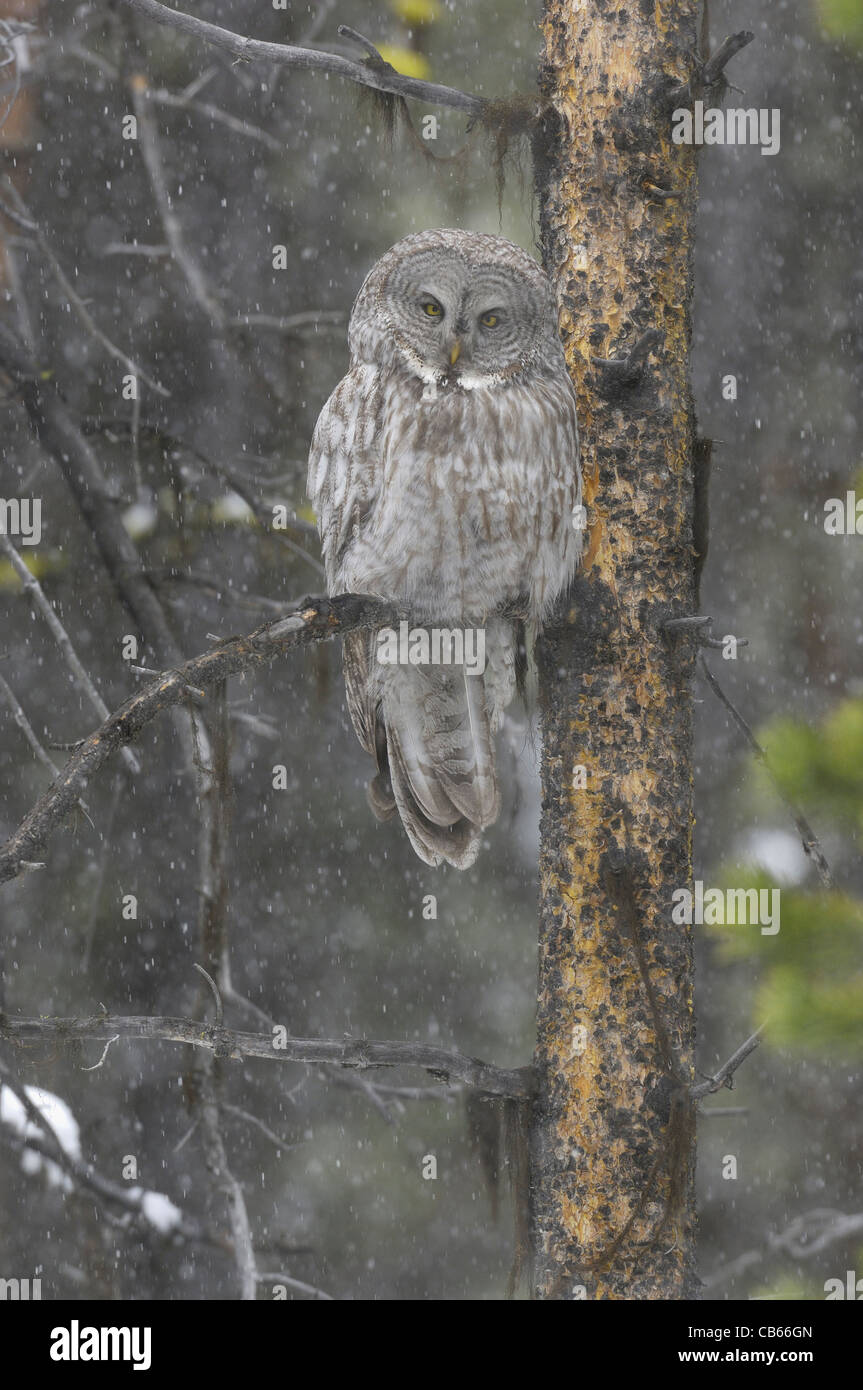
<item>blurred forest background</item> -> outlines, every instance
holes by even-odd
[[[842,893],[822,895],[786,812],[702,679],[698,683],[696,876],[709,884],[782,886],[781,933],[697,928],[699,1065],[710,1072],[769,1014],[766,1042],[740,1071],[735,1093],[708,1101],[747,1109],[699,1122],[700,1267],[708,1298],[824,1298],[824,1280],[863,1268],[863,1226],[809,1256],[768,1248],[768,1237],[816,1210],[863,1214],[863,865],[863,538],[825,534],[824,501],[863,488],[861,455],[863,6],[859,0],[712,0],[711,40],[751,27],[757,39],[732,65],[730,102],[781,111],[781,153],[765,158],[755,146],[706,148],[701,158],[693,370],[700,430],[715,440],[709,553],[701,609],[750,644],[713,669],[772,752],[778,777],[818,830]],[[500,218],[489,144],[456,112],[436,108],[438,163],[402,134],[389,146],[368,98],[338,79],[245,64],[106,3],[16,0],[4,14],[35,26],[17,47],[21,90],[0,136],[4,206],[26,205],[3,225],[2,320],[27,339],[89,438],[186,656],[264,621],[297,597],[323,589],[304,486],[308,445],[317,413],[347,364],[346,316],[368,266],[404,233],[440,224],[487,230],[536,248],[528,160],[509,166]],[[538,815],[535,732],[516,714],[503,737],[504,810],[473,870],[429,870],[414,857],[397,823],[377,825],[364,802],[370,767],[347,722],[337,646],[317,646],[231,685],[230,964],[235,991],[296,1035],[433,1041],[511,1068],[530,1061],[535,1003]],[[262,1261],[341,1299],[501,1299],[514,1249],[511,1213],[493,1212],[461,1097],[412,1072],[370,1073],[371,1091],[330,1069],[248,1063],[231,1069],[227,1099],[284,1138],[282,1150],[238,1113],[224,1120],[229,1161],[245,1192]],[[137,777],[117,759],[87,789],[87,812],[50,841],[45,866],[2,890],[2,1007],[14,1015],[188,1014],[198,991],[196,800],[175,723],[163,716],[140,739]],[[370,37],[399,70],[489,97],[536,90],[540,5],[506,0],[356,0],[334,3],[190,0],[189,11],[241,33],[357,55],[335,32],[344,21]],[[9,1138],[0,1140],[0,1276],[43,1277],[43,1298],[236,1298],[236,1271],[225,1252],[113,1226],[93,1201],[25,1172]],[[124,1041],[92,1072],[102,1048],[2,1050],[24,1082],[62,1095],[78,1117],[84,1156],[119,1183],[125,1154],[137,1157],[138,1180],[220,1230],[225,1210],[208,1195],[199,1134],[191,1135],[184,1048]],[[36,442],[15,390],[3,392],[0,496],[42,498],[42,542],[22,550],[111,709],[137,685],[120,649],[132,627],[54,462]],[[43,744],[72,743],[97,723],[9,562],[0,555],[3,673]],[[9,834],[49,781],[7,708],[0,702],[0,839]],[[124,365],[90,334],[52,269],[53,256],[102,332],[171,392],[123,399]],[[282,502],[300,526],[277,534],[254,520]],[[187,252],[185,266],[169,253],[165,193]],[[230,1005],[225,1021],[248,1031],[261,1027],[251,1009]],[[0,113],[14,94],[13,64],[0,68]],[[138,109],[139,139],[123,139],[123,118]],[[737,1156],[737,1180],[722,1179],[723,1156]],[[138,897],[137,922],[121,915],[126,894]],[[421,1177],[426,1154],[437,1156],[437,1180]],[[737,377],[737,400],[723,399],[725,375]],[[422,916],[426,894],[437,895],[437,919]],[[274,246],[287,247],[286,268],[273,268]],[[274,766],[287,768],[285,789],[273,789]],[[421,1085],[419,1099],[386,1090]],[[163,664],[145,644],[141,664]]]

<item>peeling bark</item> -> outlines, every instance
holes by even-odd
[[[585,563],[558,624],[538,647],[543,725],[540,968],[536,1064],[539,1082],[531,1139],[533,1281],[536,1298],[685,1299],[698,1296],[693,1257],[694,1114],[689,1093],[694,1035],[691,932],[671,922],[672,890],[691,884],[692,798],[692,639],[663,635],[663,620],[693,613],[693,412],[689,378],[693,224],[696,201],[696,153],[671,143],[671,89],[692,76],[699,5],[693,1],[547,0],[543,96],[558,116],[544,122],[549,137],[538,168],[544,260],[558,293],[562,339],[578,396],[589,535]]]

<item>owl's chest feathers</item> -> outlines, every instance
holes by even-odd
[[[525,388],[515,383],[465,390],[447,383],[432,400],[421,400],[422,383],[400,377],[386,394],[378,437],[383,471],[374,511],[356,538],[348,568],[355,587],[401,598],[429,616],[490,613],[497,605],[524,590],[535,544],[533,517],[542,495],[543,450],[525,447],[524,418],[536,409]]]
[[[404,492],[430,505],[456,504],[457,515],[468,520],[465,508],[477,519],[470,501],[479,499],[487,506],[531,505],[530,494],[540,481],[536,458],[523,448],[523,433],[518,426],[535,410],[525,387],[520,382],[466,377],[475,384],[465,387],[462,378],[442,379],[431,385],[412,379],[395,382],[384,409],[381,444],[384,467],[384,494],[389,492],[395,501]]]

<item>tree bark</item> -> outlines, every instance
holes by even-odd
[[[664,632],[663,621],[693,613],[693,412],[689,376],[693,225],[696,200],[696,152],[671,143],[671,89],[692,76],[699,5],[693,0],[625,4],[602,0],[548,0],[545,9],[545,143],[538,170],[544,260],[557,289],[562,337],[578,397],[588,529],[584,564],[560,621],[539,643],[543,794],[537,1064],[539,1088],[531,1132],[531,1211],[534,1295],[539,1298],[682,1299],[697,1297],[693,1250],[694,1111],[690,1095],[694,1033],[691,931],[671,922],[672,891],[691,884],[693,639]],[[628,359],[615,367],[596,360]]]

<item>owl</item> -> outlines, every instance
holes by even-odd
[[[365,593],[391,601],[407,616],[397,629],[351,632],[344,640],[343,664],[348,708],[356,735],[378,767],[367,794],[376,817],[387,820],[397,811],[416,854],[429,865],[471,866],[500,805],[493,738],[515,693],[519,627],[502,609],[519,605],[535,632],[576,571],[581,548],[581,489],[575,397],[558,336],[555,305],[548,281],[531,255],[502,237],[454,229],[434,229],[402,238],[372,267],[359,292],[349,321],[350,368],[322,409],[311,443],[308,490],[317,515],[329,593]]]

